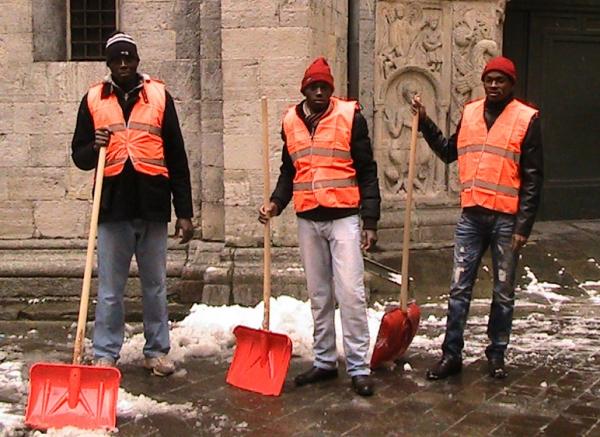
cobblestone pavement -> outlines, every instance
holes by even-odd
[[[556,241],[559,231],[548,230],[549,240],[540,239],[537,250],[541,259],[555,245],[554,253],[562,253],[573,283],[563,290],[571,299],[563,301],[532,295],[517,307],[508,361],[509,375],[506,380],[494,380],[487,376],[484,356],[486,319],[490,301],[474,301],[466,334],[465,366],[461,374],[439,382],[429,382],[424,377],[426,369],[437,360],[443,332],[444,299],[422,306],[423,316],[419,334],[404,360],[394,368],[375,372],[376,394],[370,398],[361,398],[352,392],[349,380],[342,371],[338,379],[314,386],[295,388],[291,379],[311,364],[296,357],[292,361],[283,393],[280,397],[267,397],[233,388],[224,382],[231,355],[190,359],[181,365],[184,370],[169,378],[152,377],[141,367],[130,365],[122,367],[122,388],[132,395],[144,395],[157,401],[175,405],[188,404],[184,410],[166,410],[162,413],[130,415],[123,414],[118,417],[118,436],[282,435],[309,436],[337,435],[360,436],[535,436],[600,436],[600,305],[593,285],[586,294],[576,285],[581,279],[598,280],[593,274],[598,268],[600,233],[595,231],[580,235],[580,243],[574,244]],[[23,414],[26,401],[25,388],[28,368],[31,363],[48,360],[70,362],[71,349],[66,336],[74,331],[71,325],[46,322],[0,323],[0,371],[3,364],[18,361],[26,364],[21,367],[22,386],[8,384],[0,373],[0,405],[10,405],[10,413]],[[16,428],[7,435],[33,435],[31,431]],[[535,271],[540,278],[555,275],[557,269],[542,273],[541,268]]]
[[[228,358],[209,358],[189,360],[183,364],[186,374],[165,379],[150,376],[140,367],[128,365],[121,368],[123,375],[122,388],[134,395],[143,394],[157,401],[178,404],[191,403],[197,414],[180,416],[168,413],[139,418],[125,417],[118,420],[119,436],[153,435],[158,436],[224,435],[246,434],[251,435],[450,435],[472,436],[487,435],[549,435],[572,436],[577,435],[600,436],[600,342],[597,337],[600,320],[599,309],[572,303],[555,318],[556,326],[548,329],[568,341],[571,337],[568,321],[569,314],[577,320],[585,319],[593,341],[586,352],[570,353],[554,350],[520,356],[511,353],[509,378],[502,381],[493,380],[486,375],[486,361],[482,358],[471,360],[460,375],[441,382],[429,382],[424,377],[425,369],[436,360],[437,351],[414,351],[407,356],[407,365],[400,364],[395,368],[376,372],[377,392],[372,398],[360,398],[353,393],[345,375],[321,385],[298,388],[293,386],[292,377],[311,363],[293,359],[283,394],[275,399],[229,387],[224,380],[228,365]],[[70,350],[63,340],[68,328],[59,324],[3,325],[2,358],[8,360],[17,358],[29,363],[51,359],[69,363]],[[15,411],[23,413],[25,393],[0,388],[0,402],[14,403]],[[36,327],[38,334],[9,338]],[[28,435],[22,429],[12,435]],[[514,333],[517,338],[524,326]],[[520,319],[527,318],[527,314],[519,314]],[[28,366],[23,366],[24,377]]]

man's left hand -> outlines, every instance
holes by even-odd
[[[518,234],[513,234],[512,239],[512,244],[511,244],[513,252],[519,252],[521,248],[525,245],[528,239],[528,238],[522,235]]]
[[[178,244],[182,244],[186,243],[192,239],[194,232],[193,224],[191,220],[187,218],[177,218],[175,225],[175,230],[174,237],[181,236],[181,239]]]
[[[374,248],[377,241],[377,234],[376,230],[368,229],[362,231],[362,243],[361,248],[367,251],[370,249]]]

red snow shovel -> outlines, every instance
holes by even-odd
[[[413,118],[410,149],[409,166],[403,237],[401,281],[400,308],[396,307],[386,311],[382,319],[370,365],[374,369],[386,362],[393,361],[403,355],[411,343],[417,331],[420,318],[420,308],[413,302],[407,306],[409,280],[408,269],[411,214],[413,190],[413,181],[415,170],[416,145],[418,125],[418,112]]]
[[[267,395],[279,396],[282,390],[289,366],[292,350],[292,343],[289,337],[283,334],[274,333],[269,331],[270,300],[271,288],[271,259],[270,224],[268,220],[264,228],[264,267],[263,290],[264,314],[262,329],[255,329],[244,326],[236,326],[233,331],[236,338],[237,346],[226,379],[227,383],[243,389]],[[264,194],[265,207],[269,204],[270,179],[269,168],[268,117],[267,98],[262,96],[261,100],[262,110]]]
[[[117,396],[121,375],[118,369],[109,367],[97,367],[81,365],[82,345],[85,333],[95,245],[106,152],[106,147],[100,148],[96,175],[92,214],[88,241],[86,261],[72,365],[53,363],[35,363],[30,370],[29,392],[25,422],[29,427],[39,429],[59,428],[70,426],[86,429],[115,428]]]

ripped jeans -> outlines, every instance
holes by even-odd
[[[518,254],[512,251],[511,244],[515,220],[515,215],[483,212],[466,208],[463,211],[456,228],[455,239],[453,275],[448,306],[446,333],[442,348],[444,355],[461,358],[464,341],[463,335],[469,310],[473,287],[482,257],[487,248],[491,247],[492,260],[494,277],[493,294],[487,332],[490,343],[486,350],[487,358],[503,356],[508,344],[511,331],[514,306],[514,285]]]

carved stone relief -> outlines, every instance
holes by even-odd
[[[461,117],[464,104],[471,100],[484,97],[484,92],[481,80],[481,74],[487,62],[492,58],[501,54],[501,30],[503,23],[506,0],[500,0],[494,3],[457,2],[453,8],[454,19],[452,33],[452,72],[450,118],[449,128],[450,133],[454,133]],[[459,192],[459,186],[456,165],[450,167],[448,178],[448,184],[450,192]]]
[[[484,96],[480,76],[485,63],[492,57],[500,54],[501,27],[503,23],[506,0],[474,1],[420,0],[379,0],[376,4],[374,106],[375,153],[379,164],[383,197],[398,199],[405,198],[411,123],[410,100],[415,93],[420,94],[429,115],[445,135],[454,134],[466,101]],[[456,168],[447,166],[434,156],[423,138],[419,134],[415,188],[415,196],[425,199],[447,199],[448,194],[457,191]]]
[[[454,16],[458,18],[454,23],[453,30],[453,54],[451,122],[451,130],[455,129],[460,119],[463,106],[467,101],[483,97],[484,94],[480,76],[485,65],[491,58],[500,54],[500,48],[494,36],[497,23],[497,18],[491,13],[486,14],[478,8],[462,5],[456,7]]]
[[[443,27],[444,13],[439,1],[419,1],[395,2],[379,1],[376,10],[376,53],[377,65],[375,71],[375,130],[376,156],[379,164],[383,196],[402,199],[406,195],[412,116],[410,105],[413,96],[418,93],[426,105],[431,117],[445,129],[445,116],[448,106],[440,92],[443,75],[448,75],[449,57],[444,55],[446,44]],[[444,167],[436,158],[419,133],[417,149],[417,161],[416,177],[413,182],[416,196],[431,197],[445,191],[445,176]]]

